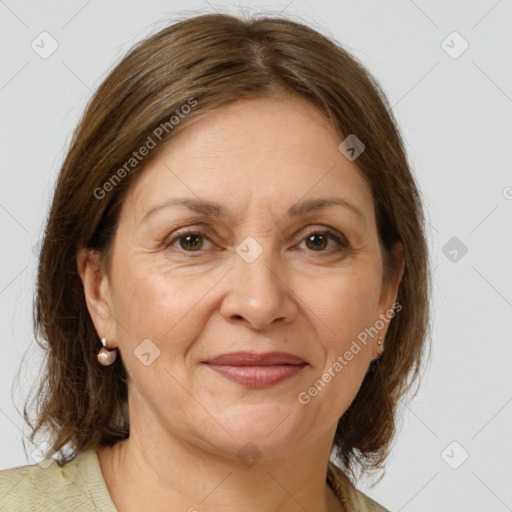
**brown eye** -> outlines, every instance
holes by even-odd
[[[210,241],[207,235],[200,231],[184,231],[186,232],[176,233],[164,243],[164,249],[173,248],[183,252],[204,252],[203,248],[205,240]]]
[[[203,246],[203,242],[202,235],[193,233],[195,234],[189,234],[182,236],[178,238],[181,248],[187,251],[189,250],[194,251],[200,250]]]
[[[345,242],[338,234],[328,230],[324,231],[317,230],[309,233],[303,239],[308,249],[315,252],[330,252],[330,250],[326,248],[330,241],[334,241],[337,246],[332,249],[334,251],[348,248],[348,243]]]
[[[327,245],[329,239],[326,235],[322,233],[313,234],[306,237],[306,244],[310,249],[317,250],[317,249],[324,250]]]

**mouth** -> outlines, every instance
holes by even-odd
[[[281,352],[275,352],[263,354],[259,354],[247,352],[235,352],[221,355],[205,361],[209,368],[231,381],[249,388],[267,388],[278,384],[297,375],[307,364],[304,360],[292,354]]]

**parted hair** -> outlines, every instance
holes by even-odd
[[[31,442],[42,436],[58,455],[61,466],[87,449],[110,445],[129,436],[126,371],[120,354],[114,364],[105,368],[96,361],[101,344],[86,305],[83,286],[77,268],[77,251],[84,246],[99,251],[106,273],[110,268],[110,252],[123,199],[133,180],[175,135],[203,116],[239,99],[294,94],[308,101],[329,119],[341,141],[353,133],[366,147],[354,163],[371,188],[386,279],[393,277],[392,249],[398,241],[404,247],[405,267],[396,298],[402,309],[391,319],[382,356],[371,364],[355,399],[339,419],[332,449],[347,472],[382,469],[397,429],[400,402],[419,380],[428,349],[430,280],[424,213],[421,196],[407,160],[403,139],[383,90],[374,77],[341,44],[302,21],[284,17],[207,14],[189,16],[176,21],[134,45],[111,70],[91,98],[73,134],[55,186],[40,250],[33,315],[35,339],[45,354],[43,372],[25,403],[24,413],[31,430]],[[140,154],[143,146],[151,148],[143,159]]]

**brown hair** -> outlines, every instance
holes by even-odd
[[[395,432],[398,401],[419,377],[429,329],[429,276],[423,212],[419,193],[408,164],[401,137],[383,91],[370,73],[339,44],[302,23],[283,18],[259,17],[244,19],[225,14],[207,14],[178,21],[135,45],[106,78],[90,101],[73,137],[57,182],[41,248],[34,311],[34,328],[37,341],[46,352],[45,373],[35,393],[37,423],[33,426],[27,416],[27,401],[24,411],[34,439],[37,433],[46,431],[49,444],[62,455],[58,463],[63,464],[84,450],[112,444],[129,436],[126,372],[120,356],[112,366],[102,368],[95,359],[101,345],[85,303],[83,286],[77,268],[77,250],[82,247],[96,249],[103,255],[105,268],[108,273],[110,249],[122,201],[133,179],[174,135],[207,113],[240,99],[259,96],[274,97],[281,92],[296,94],[312,103],[330,119],[341,140],[353,133],[367,146],[356,162],[373,193],[377,225],[387,278],[392,276],[391,250],[398,240],[404,245],[405,269],[396,298],[402,309],[390,322],[382,358],[370,368],[353,403],[340,418],[334,441],[335,452],[346,470],[352,473],[357,465],[364,470],[382,468]],[[133,160],[134,152],[149,142],[148,136],[155,144],[146,158]],[[172,115],[180,118],[177,123],[169,121]]]

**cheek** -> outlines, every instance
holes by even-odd
[[[169,273],[159,273],[155,267],[151,271],[127,272],[122,284],[117,290],[119,313],[118,342],[124,365],[133,382],[134,386],[143,397],[146,403],[151,403],[156,396],[176,405],[187,404],[187,397],[179,383],[186,382],[192,377],[184,363],[187,352],[199,336],[204,326],[204,318],[197,315],[202,311],[201,301],[213,285],[210,278],[195,279],[191,276],[186,277]]]
[[[336,274],[332,274],[327,280],[317,282],[314,293],[308,295],[307,305],[314,314],[308,313],[310,320],[314,325],[321,343],[323,355],[315,369],[314,376],[307,384],[307,388],[301,389],[303,402],[310,400],[318,414],[335,422],[348,407],[355,397],[367,372],[371,357],[372,338],[371,329],[377,319],[377,308],[380,283],[377,272],[367,270],[373,267],[360,265],[360,267],[354,266]]]
[[[332,423],[336,422],[347,409],[357,394],[366,374],[370,363],[373,338],[368,333],[376,318],[375,306],[378,289],[365,279],[348,278],[340,280],[331,280],[329,293],[320,294],[311,301],[315,314],[309,315],[317,330],[323,354],[313,374],[304,387],[299,390],[302,394],[298,396],[300,403],[312,408],[315,412],[314,416],[324,418]]]
[[[307,298],[304,302],[313,314],[308,315],[322,333],[320,338],[324,340],[324,348],[332,356],[334,352],[342,353],[350,347],[351,341],[375,323],[378,318],[377,309],[380,290],[380,276],[372,270],[368,271],[366,265],[348,267],[342,271],[334,272],[327,277],[313,281],[309,279],[305,280],[303,290],[297,295]]]
[[[200,275],[190,270],[139,264],[136,269],[134,265],[119,281],[120,286],[116,288],[119,307],[115,307],[122,328],[118,332],[122,340],[123,345],[131,347],[132,351],[145,339],[149,338],[158,346],[163,348],[165,344],[172,344],[174,353],[184,350],[199,334],[203,326],[197,314],[204,310],[204,303],[215,284],[219,279],[215,272]]]

